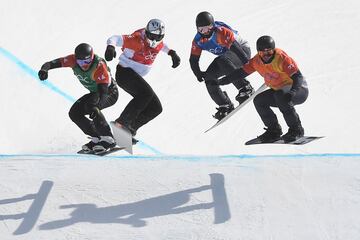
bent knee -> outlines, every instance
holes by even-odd
[[[71,108],[68,113],[68,117],[69,116],[71,120],[75,122],[77,120],[81,118],[81,114],[78,113],[78,112]]]
[[[158,114],[157,114],[158,116],[161,112],[162,114],[163,109],[161,103],[158,108],[158,112],[157,110]]]
[[[258,96],[260,95],[258,95],[254,97],[253,102],[256,108],[257,105],[258,106],[262,105],[263,100]]]

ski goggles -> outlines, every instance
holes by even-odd
[[[89,59],[76,59],[76,63],[80,66],[83,66],[88,65],[92,63],[92,58],[87,58]]]
[[[164,37],[164,35],[151,33],[151,32],[146,31],[146,37],[151,40],[153,41],[153,40],[157,41],[161,41]]]
[[[258,52],[258,53],[261,57],[272,56],[274,53],[275,52],[274,49],[272,49],[268,48],[270,49],[266,49],[259,51]]]
[[[205,26],[201,26],[197,27],[197,31],[201,34],[207,35],[208,34],[213,30],[213,25],[211,24],[212,25]]]

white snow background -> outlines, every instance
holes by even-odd
[[[99,239],[240,240],[258,239],[285,240],[301,240],[360,239],[360,201],[359,102],[360,2],[354,0],[282,1],[278,0],[228,1],[182,1],[178,0],[158,1],[86,1],[4,0],[0,9],[1,114],[0,157],[0,240],[17,239]],[[196,32],[195,17],[202,10],[210,11],[216,19],[228,23],[249,41],[254,56],[256,39],[262,35],[273,35],[277,45],[294,58],[308,82],[310,93],[308,100],[297,108],[307,135],[326,137],[303,146],[275,145],[245,146],[243,142],[262,133],[263,125],[251,102],[228,121],[207,133],[203,132],[214,123],[215,105],[210,98],[203,83],[199,83],[193,75],[188,62],[192,40]],[[88,140],[68,117],[68,112],[73,102],[87,92],[68,68],[50,70],[48,82],[39,82],[37,72],[44,62],[72,53],[77,44],[84,42],[91,44],[98,55],[103,56],[107,38],[115,34],[128,34],[144,26],[152,18],[162,19],[166,25],[165,42],[178,53],[182,61],[178,69],[171,68],[171,58],[165,54],[159,54],[151,72],[145,77],[159,97],[163,105],[162,114],[138,131],[139,144],[134,147],[134,156],[122,151],[105,157],[80,156],[75,153]],[[121,89],[118,103],[104,111],[108,121],[116,119],[131,97]],[[200,61],[201,69],[205,69],[215,56],[204,52]],[[249,79],[255,88],[263,83],[262,78],[255,72]],[[226,90],[234,101],[236,92],[233,86],[225,86]],[[275,110],[285,132],[286,127],[280,112]],[[117,61],[113,60],[109,65],[114,76]]]

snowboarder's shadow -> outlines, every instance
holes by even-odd
[[[26,201],[30,201],[31,199],[31,204],[29,208],[26,212],[16,213],[17,214],[0,215],[0,220],[5,220],[9,219],[16,220],[22,220],[19,226],[13,234],[18,235],[27,233],[32,230],[38,219],[46,202],[46,200],[52,188],[54,183],[51,181],[43,181],[38,192],[33,194],[28,194],[21,197],[8,199],[4,199],[0,200],[0,204],[11,204]]]
[[[63,209],[74,208],[70,215],[72,216],[67,219],[53,221],[40,225],[40,230],[47,230],[60,228],[81,222],[86,222],[100,224],[114,223],[127,224],[136,227],[144,227],[148,223],[144,220],[154,217],[175,214],[179,214],[196,210],[207,209],[214,208],[214,223],[221,223],[230,219],[230,215],[224,184],[224,178],[222,174],[210,174],[211,184],[168,194],[132,203],[122,204],[106,207],[98,207],[94,204],[76,204],[64,205],[59,208]],[[201,191],[211,190],[213,198],[211,202],[184,206],[190,199],[192,193],[201,192]]]

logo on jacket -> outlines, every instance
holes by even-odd
[[[157,55],[157,53],[155,52],[153,53],[149,51],[148,54],[145,54],[144,52],[144,57],[146,60],[150,60],[154,61]]]
[[[215,48],[211,48],[208,50],[209,52],[214,54],[218,54],[222,53],[223,49],[222,47],[217,47]]]

